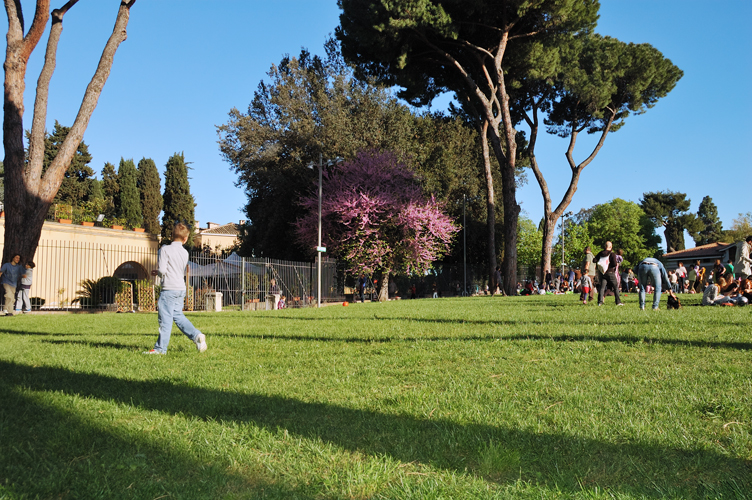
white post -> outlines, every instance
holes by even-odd
[[[318,232],[317,265],[317,307],[321,308],[321,285],[322,263],[322,254],[321,250],[322,242],[322,180],[323,160],[323,156],[320,152],[319,161],[319,184],[318,188],[319,193],[318,208]]]

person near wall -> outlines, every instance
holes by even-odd
[[[161,355],[166,354],[170,340],[173,321],[181,332],[194,342],[198,351],[203,352],[207,350],[206,337],[185,316],[183,312],[186,290],[185,275],[188,265],[189,254],[183,246],[187,242],[190,232],[187,225],[181,222],[176,222],[172,231],[173,240],[171,244],[165,245],[159,250],[158,261],[158,270],[153,270],[152,275],[162,277],[162,289],[158,302],[158,313],[159,335],[154,348],[143,353]]]
[[[33,271],[35,267],[34,262],[30,261],[25,264],[25,270],[22,275],[20,287],[17,292],[17,297],[15,305],[15,312],[17,313],[23,311],[24,314],[31,312],[30,293],[33,277]]]
[[[12,316],[14,313],[14,305],[17,285],[24,268],[20,263],[21,257],[19,254],[15,254],[12,258],[10,262],[7,262],[0,267],[0,282],[3,286],[5,294],[5,300],[3,314]]]
[[[750,251],[752,247],[752,235],[746,237],[745,242],[740,242],[737,246],[737,255],[736,262],[734,266],[734,273],[737,279],[745,279],[752,275],[752,258],[750,258]]]
[[[616,254],[612,250],[612,243],[607,241],[604,249],[595,256],[595,261],[599,262],[607,258],[608,265],[604,273],[600,268],[598,271],[599,282],[598,291],[598,305],[600,306],[604,304],[605,299],[606,287],[610,286],[613,290],[615,298],[615,302],[617,306],[623,305],[620,297],[617,279],[615,273],[617,266]]]
[[[670,295],[674,293],[670,286],[670,278],[665,268],[661,262],[654,258],[647,258],[640,262],[637,267],[638,277],[638,288],[639,306],[641,310],[645,310],[646,292],[646,288],[651,284],[654,288],[654,293],[652,309],[658,311],[662,291],[667,290]]]

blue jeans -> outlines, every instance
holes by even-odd
[[[160,353],[166,353],[170,340],[173,320],[181,332],[193,341],[202,333],[192,325],[182,312],[185,298],[185,290],[162,290],[159,298],[158,305],[159,336],[157,342],[153,348]]]
[[[639,305],[642,310],[645,306],[646,287],[649,281],[655,288],[653,302],[653,309],[658,309],[662,290],[662,279],[660,269],[658,265],[641,264],[639,268],[638,278],[639,282]]]

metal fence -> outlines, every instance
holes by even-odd
[[[33,259],[35,266],[31,294],[32,309],[44,310],[97,309],[127,311],[154,311],[160,287],[159,278],[151,276],[151,271],[157,268],[158,252],[156,248],[142,248],[126,245],[113,245],[91,242],[47,241],[42,240]],[[186,310],[216,310],[221,299],[222,309],[255,310],[272,308],[280,298],[284,298],[285,307],[308,307],[317,303],[316,264],[312,262],[294,262],[269,259],[243,258],[234,253],[224,254],[191,253],[186,278]],[[322,302],[343,301],[342,277],[335,260],[324,259],[322,265]]]

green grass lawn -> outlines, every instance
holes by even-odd
[[[688,298],[682,311],[638,311],[635,294],[627,297],[627,307],[581,305],[571,296],[441,299],[249,313],[190,314],[191,321],[207,335],[209,350],[203,354],[175,329],[168,356],[142,356],[156,341],[157,321],[155,314],[62,314],[0,318],[0,499],[65,498],[262,498],[295,499],[398,498],[407,499],[534,498],[752,498],[752,308],[694,307]]]

